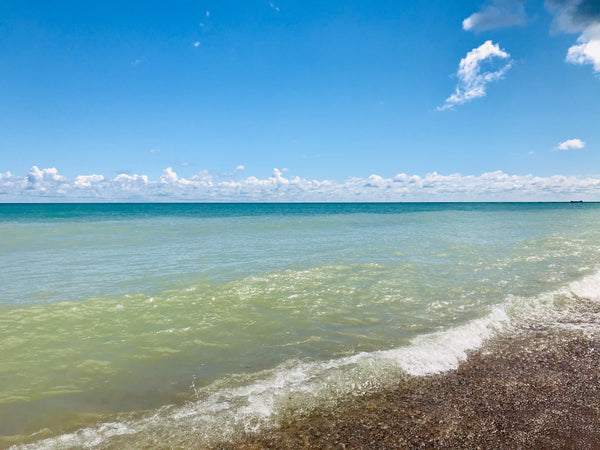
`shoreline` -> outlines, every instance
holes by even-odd
[[[566,315],[550,326],[533,323],[489,339],[481,348],[468,352],[468,358],[455,369],[428,376],[399,375],[397,382],[356,396],[341,398],[334,403],[324,403],[311,410],[289,410],[278,417],[275,426],[255,433],[239,434],[232,441],[212,441],[212,445],[192,440],[187,441],[188,448],[213,448],[226,450],[354,448],[359,449],[430,448],[600,448],[600,302],[580,299],[584,314]],[[116,436],[103,444],[101,448],[117,448],[125,442]],[[0,439],[0,448],[12,442]],[[150,443],[137,442],[144,448]]]
[[[371,449],[400,448],[600,448],[600,336],[566,326],[562,329],[544,328],[523,331],[517,335],[494,338],[476,351],[455,370],[424,377],[408,377],[393,387],[381,389],[360,397],[342,399],[335,408],[319,407],[304,415],[290,414],[281,421],[278,427],[239,437],[236,441],[214,445],[217,449],[352,448]]]

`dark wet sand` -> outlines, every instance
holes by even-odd
[[[237,442],[218,445],[224,449],[300,448],[317,449],[347,448],[364,449],[418,448],[551,448],[600,449],[600,339],[580,331],[527,330],[516,337],[495,339],[479,351],[474,353],[456,370],[434,376],[407,378],[393,387],[342,401],[334,408],[322,408],[302,416],[294,415],[284,421],[279,428],[253,435],[241,436]]]

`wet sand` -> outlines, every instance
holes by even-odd
[[[554,448],[600,449],[600,338],[596,335],[573,328],[571,323],[558,329],[525,330],[514,336],[495,339],[473,354],[456,370],[432,376],[408,378],[391,387],[358,397],[343,400],[334,407],[324,407],[303,415],[291,414],[277,428],[252,435],[240,436],[238,441],[220,444],[217,449],[277,449],[292,448],[317,449],[344,448],[367,449],[418,448]]]

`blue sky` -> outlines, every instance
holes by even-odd
[[[171,199],[194,200],[474,200],[567,199],[575,195],[600,201],[600,0],[505,0],[449,2],[431,1],[175,1],[107,1],[99,2],[3,0],[0,11],[0,201]],[[430,189],[427,179],[436,186],[447,176],[443,190]]]

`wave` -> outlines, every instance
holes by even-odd
[[[535,326],[562,326],[566,323],[584,330],[593,326],[596,332],[600,326],[584,305],[600,302],[600,271],[553,291],[530,297],[509,296],[501,305],[493,307],[486,316],[456,327],[416,337],[408,345],[389,350],[366,352],[321,362],[290,360],[273,369],[252,374],[227,377],[199,389],[192,385],[198,399],[180,406],[168,405],[135,418],[121,416],[112,421],[32,443],[11,447],[15,449],[53,449],[160,446],[200,446],[230,439],[242,432],[251,432],[277,425],[286,414],[302,414],[318,406],[333,406],[339,399],[352,395],[358,395],[396,383],[404,376],[422,376],[454,369],[468,357],[469,352],[481,348],[486,341],[503,333],[509,333]]]

